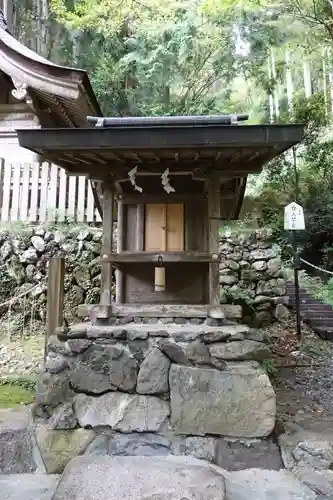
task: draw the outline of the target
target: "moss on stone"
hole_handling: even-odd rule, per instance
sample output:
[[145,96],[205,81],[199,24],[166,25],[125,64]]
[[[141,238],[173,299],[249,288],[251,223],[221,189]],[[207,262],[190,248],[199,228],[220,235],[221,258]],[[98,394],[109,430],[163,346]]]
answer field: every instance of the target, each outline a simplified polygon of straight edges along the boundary
[[12,408],[27,404],[31,404],[34,398],[34,393],[26,388],[14,385],[9,383],[9,384],[0,385],[0,408]]

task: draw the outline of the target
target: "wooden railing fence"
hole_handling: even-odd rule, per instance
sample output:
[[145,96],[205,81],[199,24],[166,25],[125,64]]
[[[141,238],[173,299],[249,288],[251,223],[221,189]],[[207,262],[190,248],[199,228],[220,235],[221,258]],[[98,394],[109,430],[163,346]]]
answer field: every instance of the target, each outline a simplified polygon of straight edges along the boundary
[[62,169],[54,164],[44,163],[37,163],[11,164],[0,158],[0,222],[25,221],[34,223],[49,221],[63,221],[67,219],[79,222],[100,222],[101,219],[95,204],[91,185],[89,179],[84,176],[70,176]]

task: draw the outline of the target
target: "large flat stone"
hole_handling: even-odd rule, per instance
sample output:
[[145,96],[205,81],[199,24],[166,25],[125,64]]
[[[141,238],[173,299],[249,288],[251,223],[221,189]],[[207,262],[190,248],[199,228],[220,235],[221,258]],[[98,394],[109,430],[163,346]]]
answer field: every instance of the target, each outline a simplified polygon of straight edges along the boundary
[[199,435],[203,436],[208,434],[237,437],[260,437],[269,435],[274,428],[276,411],[276,400],[274,391],[267,375],[256,363],[230,363],[225,371],[176,365],[172,365],[170,371],[171,413],[171,421],[174,431],[178,434]]
[[276,443],[271,439],[234,439],[220,438],[218,441],[216,457],[216,464],[224,469],[233,471],[254,468],[260,469],[279,470],[283,468],[283,463],[281,457],[280,451]]
[[140,394],[162,394],[169,391],[169,371],[171,363],[169,359],[157,348],[153,348],[147,355],[140,367],[137,383],[136,392]]
[[30,411],[26,406],[18,409],[6,409],[0,410],[0,473],[7,474],[14,474],[34,472],[37,468],[33,447],[33,437],[30,422]]
[[52,500],[182,500],[225,500],[225,484],[223,476],[205,462],[181,457],[78,457],[67,466],[61,479],[57,490]]
[[109,455],[114,456],[165,456],[170,454],[170,444],[171,444],[167,438],[158,435],[154,433],[134,433],[128,434],[116,433],[110,438],[109,447]]
[[271,352],[268,346],[262,343],[251,340],[242,340],[244,341],[239,341],[224,343],[213,344],[209,349],[213,365],[221,360],[232,361],[243,361],[252,360],[259,361],[271,357]]
[[204,324],[176,324],[173,322],[169,324],[161,320],[153,324],[144,323],[140,324],[136,323],[131,323],[123,325],[90,326],[87,330],[87,337],[93,339],[100,338],[117,339],[121,338],[129,340],[146,338],[146,335],[153,337],[169,337],[181,342],[189,342],[201,338],[208,343],[219,341],[238,335],[247,334],[251,329],[244,325],[234,325],[212,326]]
[[162,400],[157,397],[151,396],[124,394],[126,393],[115,392],[102,395],[98,397],[92,397],[81,394],[77,395],[74,400],[75,413],[81,427],[95,427],[108,426],[115,430],[123,432],[154,432],[158,431],[169,415],[170,411],[168,402]]
[[66,371],[58,374],[51,374],[46,372],[42,374],[37,385],[36,392],[36,402],[37,404],[45,407],[54,408],[72,397],[73,392],[70,386],[69,379],[69,373],[70,372]]
[[173,438],[171,448],[172,454],[179,456],[190,456],[201,460],[205,460],[209,462],[215,462],[216,458],[217,440],[216,438],[209,437],[187,436],[189,437],[178,436]]
[[300,430],[295,432],[283,434],[279,437],[279,443],[284,464],[287,469],[292,469],[295,467],[307,467],[325,470],[333,468],[333,433],[325,433],[325,428],[322,433],[305,430]]
[[106,346],[95,344],[87,349],[81,356],[80,360],[71,371],[70,376],[71,385],[78,391],[92,393],[100,394],[107,391],[119,389],[125,391],[130,391],[134,390],[137,379],[138,364],[130,352],[121,345],[112,345]]
[[40,425],[36,430],[36,439],[46,470],[50,474],[61,473],[64,469],[68,462],[78,455],[83,454],[90,443],[91,443],[95,436],[94,431],[85,429],[65,430],[52,430]]
[[231,340],[235,337],[246,335],[249,333],[250,329],[247,325],[240,325],[234,324],[236,325],[227,325],[208,329],[200,335],[201,339],[208,344],[212,344],[216,342],[222,342],[228,339]]
[[56,475],[32,474],[13,474],[11,475],[0,475],[0,496],[1,500],[51,500],[57,486],[60,477]]
[[333,499],[333,470],[314,470],[310,468],[297,468],[293,470],[293,472],[301,482],[307,486],[313,491],[319,495],[322,495],[329,500]]
[[60,405],[56,408],[48,422],[48,426],[50,429],[65,430],[75,429],[78,425],[74,412],[72,401]]
[[250,469],[241,471],[229,472],[224,471],[224,476],[226,480],[226,499],[231,500],[316,500],[316,494],[309,488],[298,480],[294,474],[284,470],[277,471],[256,469]]

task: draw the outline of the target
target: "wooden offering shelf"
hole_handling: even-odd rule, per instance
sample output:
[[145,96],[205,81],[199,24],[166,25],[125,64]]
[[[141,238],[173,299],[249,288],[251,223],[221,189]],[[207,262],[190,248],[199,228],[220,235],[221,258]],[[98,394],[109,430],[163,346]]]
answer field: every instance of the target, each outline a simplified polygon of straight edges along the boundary
[[130,263],[152,263],[157,264],[159,261],[160,256],[163,263],[178,263],[191,262],[196,263],[201,262],[218,262],[220,256],[216,255],[204,252],[148,252],[144,251],[140,252],[127,251],[119,253],[113,253],[103,254],[102,258],[102,262],[108,262],[116,265]]

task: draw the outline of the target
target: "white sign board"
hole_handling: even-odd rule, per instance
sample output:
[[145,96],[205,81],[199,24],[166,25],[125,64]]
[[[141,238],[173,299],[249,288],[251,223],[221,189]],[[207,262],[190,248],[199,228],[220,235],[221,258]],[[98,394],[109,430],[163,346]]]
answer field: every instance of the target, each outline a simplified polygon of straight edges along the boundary
[[293,202],[285,207],[284,212],[284,230],[305,230],[305,223],[303,209],[301,206],[294,202]]

